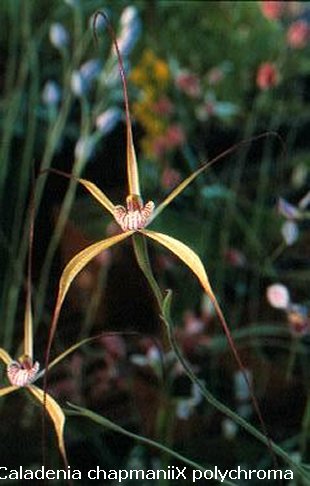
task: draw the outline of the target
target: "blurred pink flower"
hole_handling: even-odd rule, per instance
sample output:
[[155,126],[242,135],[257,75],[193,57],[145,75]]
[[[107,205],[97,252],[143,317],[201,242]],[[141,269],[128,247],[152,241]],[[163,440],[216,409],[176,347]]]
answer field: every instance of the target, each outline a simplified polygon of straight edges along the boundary
[[200,96],[201,92],[200,80],[199,79],[197,75],[186,70],[184,70],[179,73],[176,78],[175,83],[178,88],[186,94],[191,97],[196,98]]
[[277,283],[272,285],[267,288],[267,299],[270,305],[275,308],[282,309],[287,309],[290,303],[290,297],[288,289],[282,284]]
[[173,113],[174,109],[173,103],[171,102],[169,98],[165,97],[161,97],[158,101],[155,102],[153,106],[153,110],[156,114],[161,115],[170,115]]
[[160,157],[164,157],[163,156],[168,149],[167,140],[165,135],[161,135],[156,138],[153,143],[153,151],[156,156],[160,158]]
[[285,2],[283,1],[278,1],[264,0],[260,2],[261,11],[262,13],[267,19],[272,20],[276,20],[280,18],[284,11],[285,6]]
[[167,130],[165,134],[160,136],[156,138],[153,144],[153,150],[157,157],[161,157],[169,150],[171,150],[180,146],[185,142],[185,135],[184,131],[181,126],[176,124],[172,124]]
[[179,183],[181,179],[180,172],[170,167],[166,167],[168,168],[165,168],[162,174],[161,181],[161,185],[164,189],[169,190],[170,190],[176,187]]
[[309,40],[310,36],[310,29],[309,24],[303,20],[299,20],[292,23],[287,32],[287,42],[289,46],[296,49],[300,49],[304,48],[307,44]]
[[272,87],[277,85],[279,81],[279,74],[277,68],[274,63],[266,62],[260,65],[257,72],[256,79],[256,83],[258,87],[262,90],[267,90]]
[[167,129],[166,136],[168,147],[172,148],[180,146],[184,144],[186,137],[183,129],[180,125],[174,124]]

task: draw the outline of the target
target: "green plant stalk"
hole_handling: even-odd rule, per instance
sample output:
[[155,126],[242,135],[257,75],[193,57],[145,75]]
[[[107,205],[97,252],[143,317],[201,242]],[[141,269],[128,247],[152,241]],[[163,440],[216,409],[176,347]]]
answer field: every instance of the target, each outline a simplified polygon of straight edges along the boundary
[[87,310],[85,316],[81,325],[81,329],[79,335],[80,340],[84,336],[88,336],[94,323],[94,319],[99,308],[101,302],[103,289],[105,288],[107,279],[107,267],[104,265],[102,265],[99,272],[95,288],[92,292],[89,305],[87,306]]
[[[11,349],[12,344],[13,326],[15,321],[17,309],[17,302],[19,297],[20,287],[23,277],[22,268],[23,270],[28,248],[28,242],[26,237],[23,237],[17,260],[20,270],[14,274],[14,278],[10,273],[10,285],[6,299],[4,309],[4,321],[6,324],[4,332],[3,345],[4,349]],[[41,170],[45,170],[49,168],[56,149],[63,132],[71,104],[72,96],[69,89],[64,95],[64,101],[55,124],[51,127],[51,131],[48,138],[46,147],[41,164]],[[39,180],[37,185],[36,198],[36,207],[38,208],[41,201],[46,180],[45,176],[43,176],[44,180]],[[25,233],[29,223],[28,219],[25,220]]]
[[[294,462],[286,452],[263,434],[257,429],[221,402],[215,398],[200,380],[196,377],[189,364],[184,358],[182,353],[176,341],[173,331],[173,327],[170,316],[171,292],[168,292],[167,296],[163,299],[160,290],[154,277],[148,259],[143,255],[139,255],[138,262],[152,289],[155,285],[157,286],[156,295],[157,300],[161,302],[160,306],[162,314],[161,316],[165,325],[166,331],[168,335],[169,343],[177,358],[191,382],[196,384],[207,401],[211,405],[225,415],[230,418],[268,448],[271,447],[273,452],[280,457],[295,470],[303,478],[310,480],[310,475],[298,464]],[[141,247],[136,246],[135,251],[139,253]]]
[[13,224],[11,243],[14,254],[16,253],[21,234],[20,235],[26,204],[26,200],[29,187],[29,182],[31,178],[34,145],[37,126],[37,118],[36,111],[32,108],[36,106],[39,98],[39,77],[38,79],[39,65],[35,45],[29,39],[29,58],[31,66],[31,73],[32,77],[30,83],[28,108],[27,133],[23,151],[23,155],[18,176],[19,178],[19,182]]
[[[75,179],[71,179],[62,204],[55,228],[51,237],[41,271],[40,280],[38,286],[38,295],[36,309],[36,323],[38,323],[42,317],[50,271],[54,256],[64,231],[74,201],[78,183]],[[89,109],[86,100],[82,99],[82,108],[81,131],[82,137],[87,137],[90,132],[90,126]],[[84,157],[78,157],[75,162],[72,169],[73,174],[75,177],[79,177],[85,166],[85,161]]]
[[248,432],[262,443],[268,447],[271,445],[273,452],[283,459],[286,463],[296,470],[301,477],[310,480],[310,474],[307,474],[303,467],[293,461],[286,452],[272,441],[269,442],[267,438],[253,426],[222,403],[213,396],[200,380],[196,377],[187,361],[185,360],[179,347],[175,339],[173,332],[172,323],[167,319],[169,311],[168,308],[170,304],[164,304],[163,313],[163,317],[168,327],[170,344],[187,375],[194,384],[195,382],[208,402],[221,412],[230,418]]
[[[226,203],[225,207],[223,209],[223,220],[220,228],[222,228],[219,241],[220,255],[223,255],[225,250],[229,247],[229,243],[231,231],[231,227],[233,223],[234,215],[237,211],[236,202],[236,198],[229,198]],[[239,158],[237,152],[236,156],[237,160],[235,166],[232,177],[232,185],[231,190],[236,196],[240,191],[241,176],[245,165],[248,152],[251,147],[247,145],[242,148]],[[259,102],[259,95],[254,102],[253,108],[247,120],[244,135],[245,139],[252,137],[255,131],[256,125],[256,113],[255,107]],[[221,297],[225,274],[225,264],[224,260],[220,258],[220,263],[216,272],[215,277],[216,289],[217,287],[219,297]]]
[[[155,448],[173,457],[194,469],[199,470],[203,472],[209,469],[210,470],[211,466],[202,466],[195,462],[180,454],[160,443],[139,435],[135,434],[112,422],[104,417],[98,415],[88,410],[70,403],[67,404],[73,409],[66,410],[66,414],[73,416],[81,416],[86,417],[103,427],[126,436],[150,447]],[[229,480],[222,480],[218,479],[218,481],[229,486],[237,486]]]
[[10,34],[8,42],[8,55],[5,75],[4,88],[4,99],[10,99],[11,92],[13,88],[15,74],[16,70],[17,62],[17,55],[18,39],[20,23],[20,2],[15,1],[15,2],[8,2],[10,19],[8,21],[11,26],[10,30]]

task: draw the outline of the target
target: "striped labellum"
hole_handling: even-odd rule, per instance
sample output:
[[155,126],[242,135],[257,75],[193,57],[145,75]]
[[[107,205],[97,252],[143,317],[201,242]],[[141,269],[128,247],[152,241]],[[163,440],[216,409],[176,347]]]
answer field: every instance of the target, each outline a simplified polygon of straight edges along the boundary
[[144,228],[150,221],[151,216],[154,210],[155,204],[151,201],[147,202],[144,206],[140,197],[136,196],[128,196],[126,201],[127,209],[123,206],[119,205],[115,207],[114,212],[114,216],[117,223],[119,224],[123,231],[128,231],[132,230],[137,231]]
[[12,385],[20,387],[24,387],[30,385],[34,381],[36,377],[40,367],[37,361],[33,364],[30,359],[27,358],[20,362],[18,361],[13,361],[7,365],[7,375],[9,380]]

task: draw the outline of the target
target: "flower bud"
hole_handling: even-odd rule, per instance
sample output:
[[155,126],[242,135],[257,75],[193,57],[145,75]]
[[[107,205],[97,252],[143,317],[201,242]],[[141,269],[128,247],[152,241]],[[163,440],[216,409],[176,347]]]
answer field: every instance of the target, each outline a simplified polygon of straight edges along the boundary
[[115,127],[120,120],[121,120],[122,112],[119,108],[109,108],[98,116],[96,120],[96,125],[97,129],[101,134],[105,135],[111,132]]
[[45,83],[42,93],[42,97],[43,103],[47,105],[48,106],[53,106],[57,105],[60,101],[61,97],[61,91],[59,85],[54,81],[50,80]]
[[64,48],[68,45],[69,41],[69,35],[67,31],[64,26],[60,23],[53,23],[50,28],[49,35],[50,41],[53,46],[58,49],[62,49]]

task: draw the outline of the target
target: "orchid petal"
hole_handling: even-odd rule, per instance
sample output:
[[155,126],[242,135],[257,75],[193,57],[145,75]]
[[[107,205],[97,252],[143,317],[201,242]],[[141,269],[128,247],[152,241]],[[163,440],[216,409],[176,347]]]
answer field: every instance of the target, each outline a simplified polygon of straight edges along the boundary
[[244,366],[239,356],[230,331],[224,316],[218,303],[210,284],[204,267],[198,255],[191,249],[183,243],[165,234],[160,233],[148,230],[141,230],[141,233],[147,236],[161,244],[173,253],[195,274],[203,288],[208,295],[214,307],[230,346],[232,352],[241,370],[243,370]]
[[50,329],[46,353],[45,367],[47,368],[48,364],[50,350],[54,334],[56,330],[58,319],[62,305],[69,289],[73,281],[79,272],[81,272],[86,265],[94,258],[103,251],[113,246],[133,234],[133,231],[128,231],[97,242],[84,249],[72,258],[66,266],[62,273],[59,284],[59,288],[53,318]]
[[13,360],[9,354],[2,348],[0,348],[0,359],[7,365],[9,365]]
[[127,172],[128,178],[129,192],[131,195],[135,195],[139,196],[140,194],[139,178],[137,162],[135,150],[133,142],[132,130],[131,125],[130,119],[128,117],[127,122]]
[[61,408],[55,400],[48,393],[44,394],[43,390],[42,390],[34,385],[29,385],[26,389],[33,394],[38,401],[43,405],[45,404],[48,413],[54,425],[55,431],[57,436],[59,449],[63,458],[65,465],[68,464],[65,447],[64,440],[64,434],[65,416]]
[[25,313],[24,326],[24,354],[32,360],[33,358],[33,322],[31,306],[31,299],[30,295],[27,296]]
[[152,220],[156,218],[165,208],[174,199],[195,179],[205,170],[216,163],[232,153],[237,149],[245,145],[248,145],[254,142],[266,137],[273,136],[277,138],[282,145],[283,150],[284,148],[283,143],[281,137],[276,132],[270,131],[261,134],[242,141],[233,145],[208,162],[204,164],[182,182],[158,205],[152,216]]
[[5,387],[1,388],[0,389],[0,397],[11,393],[19,389],[20,389],[20,387],[12,385],[8,386]]
[[216,300],[203,265],[200,259],[197,254],[182,242],[165,234],[160,233],[149,230],[142,230],[141,232],[147,236],[161,244],[167,248],[183,261],[193,272],[198,278],[202,286],[213,302]]
[[78,181],[81,184],[88,190],[97,201],[113,215],[114,215],[114,212],[115,206],[111,201],[96,185],[89,181],[85,179],[79,178]]
[[212,162],[205,164],[194,172],[178,185],[156,208],[153,213],[151,220],[155,219],[165,208],[168,205],[189,185],[192,181],[212,164]]

